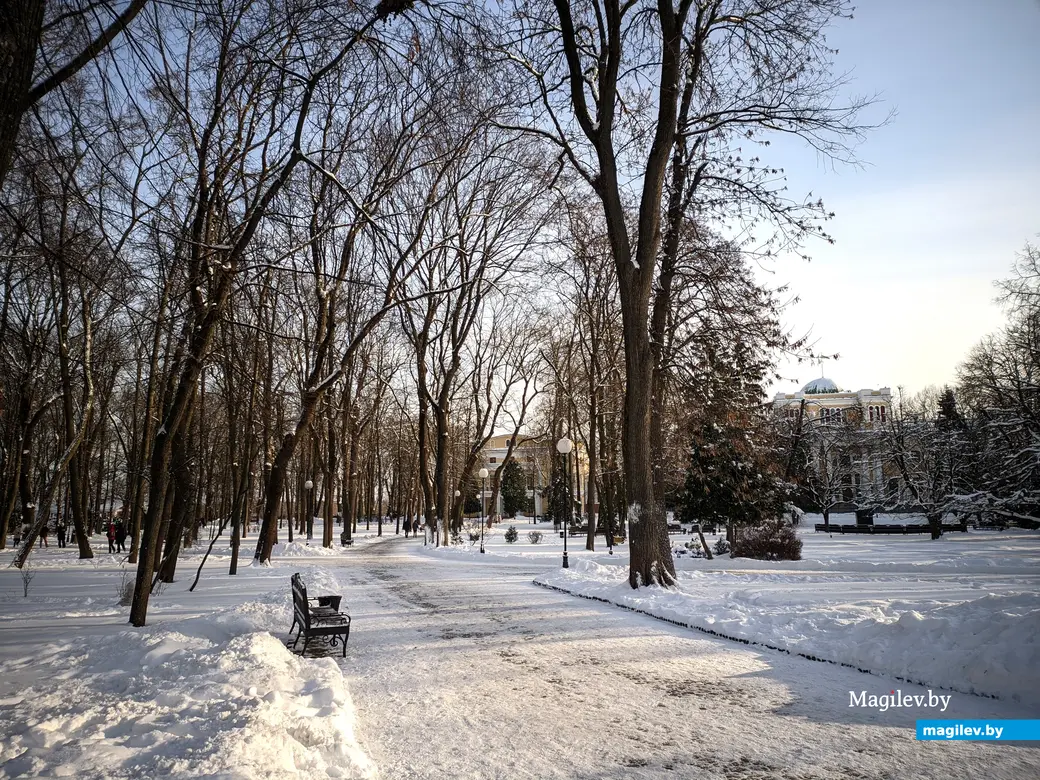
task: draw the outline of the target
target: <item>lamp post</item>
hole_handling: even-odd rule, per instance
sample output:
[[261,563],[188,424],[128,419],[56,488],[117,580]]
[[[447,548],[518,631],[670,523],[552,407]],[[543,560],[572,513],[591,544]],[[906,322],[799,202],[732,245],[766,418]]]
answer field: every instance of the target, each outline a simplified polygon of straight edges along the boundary
[[568,525],[571,512],[570,477],[568,456],[573,447],[573,443],[566,436],[558,441],[556,447],[558,451],[564,458],[566,498],[566,509],[563,520],[564,526],[564,545],[562,567],[569,568],[567,547]]
[[452,518],[454,521],[454,515],[457,511],[460,517],[460,524],[464,516],[464,506],[460,505],[461,490],[456,489],[454,492],[454,504],[451,510],[452,514]]
[[306,525],[307,543],[309,544],[313,534],[313,491],[314,485],[313,481],[308,479],[304,484],[304,488],[306,492],[306,510],[307,514],[306,521]]
[[484,539],[484,498],[486,482],[488,475],[488,469],[482,468],[478,471],[478,475],[481,479],[482,483],[480,501],[480,529],[481,533],[480,544],[480,553],[485,554]]
[[532,497],[535,511],[534,516],[534,521],[536,525],[538,522],[539,487],[540,477],[539,465],[535,462],[535,470],[534,485]]

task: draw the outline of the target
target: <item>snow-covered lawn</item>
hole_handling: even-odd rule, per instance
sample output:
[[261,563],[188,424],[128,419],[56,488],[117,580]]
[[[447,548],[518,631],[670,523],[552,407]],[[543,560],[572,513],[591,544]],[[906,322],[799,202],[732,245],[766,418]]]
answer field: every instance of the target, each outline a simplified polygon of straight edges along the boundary
[[[7,568],[13,553],[0,552],[0,777],[45,776],[95,777],[371,777],[375,769],[354,737],[355,711],[339,665],[333,657],[300,659],[284,645],[291,608],[287,568],[241,566],[237,578],[226,577],[229,549],[214,550],[196,593],[186,592],[201,558],[201,547],[186,552],[179,565],[178,580],[153,597],[148,628],[135,630],[126,625],[128,609],[118,604],[126,556],[107,554],[107,542],[101,542],[95,560],[76,561],[74,548],[37,550],[30,560],[35,573],[26,599],[19,571]],[[304,572],[312,593],[339,591],[334,574],[313,564],[331,552],[294,544],[278,550]],[[297,557],[310,551],[312,564]]]
[[[541,560],[555,567],[535,581],[580,595],[593,597],[716,633],[949,690],[1005,698],[1040,707],[1040,533],[1019,530],[951,533],[936,541],[920,536],[854,536],[813,532],[820,516],[807,515],[798,531],[804,545],[801,562],[767,562],[718,556],[711,561],[682,554],[690,535],[673,535],[680,580],[676,589],[630,589],[627,583],[627,545],[617,547],[614,556],[584,550],[584,537],[568,538],[569,570],[559,569],[563,542],[547,525],[517,524],[519,541],[507,545],[500,525],[485,542],[486,556]],[[478,544],[456,549],[426,550],[427,554],[447,558],[480,560]],[[537,546],[529,543],[525,534],[535,528],[548,531]],[[710,545],[719,537],[707,535]]]

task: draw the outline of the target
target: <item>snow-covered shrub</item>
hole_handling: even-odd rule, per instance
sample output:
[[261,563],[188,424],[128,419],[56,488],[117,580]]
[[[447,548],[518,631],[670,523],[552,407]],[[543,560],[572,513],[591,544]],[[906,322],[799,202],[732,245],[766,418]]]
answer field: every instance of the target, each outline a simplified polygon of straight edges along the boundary
[[468,533],[468,537],[470,542],[478,542],[480,539],[480,532],[471,530]]
[[128,606],[132,605],[135,583],[134,578],[130,577],[127,571],[124,568],[118,591],[119,606]]
[[20,574],[23,585],[23,597],[27,598],[29,593],[31,583],[35,576],[36,571],[33,566],[30,559],[27,558],[20,570]]
[[507,529],[504,534],[504,538],[506,542],[511,544],[517,541],[518,537],[518,532],[515,526],[511,525]]
[[696,558],[704,558],[704,552],[699,541],[688,541],[683,547],[675,546],[672,551],[675,558],[691,557]]
[[530,530],[527,535],[531,544],[536,544],[540,543],[543,535],[541,531]]
[[756,525],[740,529],[732,551],[732,558],[743,557],[764,560],[801,560],[802,541],[797,536],[794,528],[779,518]]
[[720,537],[716,542],[713,548],[713,552],[717,555],[723,555],[730,552],[731,548],[730,544],[725,537]]
[[451,543],[454,545],[461,545],[463,542],[462,535],[461,531],[457,530],[451,530]]

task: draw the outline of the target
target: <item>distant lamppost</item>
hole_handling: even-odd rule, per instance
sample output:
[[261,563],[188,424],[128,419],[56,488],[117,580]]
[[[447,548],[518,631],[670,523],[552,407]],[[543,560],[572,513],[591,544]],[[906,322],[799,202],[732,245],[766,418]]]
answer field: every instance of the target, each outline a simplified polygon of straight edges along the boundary
[[559,453],[563,455],[565,471],[566,504],[566,508],[563,519],[564,527],[564,545],[562,567],[569,568],[567,545],[568,528],[568,524],[571,512],[570,478],[568,456],[574,446],[570,439],[564,437],[558,441],[556,447]]
[[534,485],[532,493],[533,504],[535,512],[534,515],[534,521],[537,525],[539,517],[538,509],[539,501],[539,491],[540,473],[538,464],[535,462],[535,468]]
[[464,515],[462,510],[459,506],[459,499],[461,495],[461,491],[457,489],[454,491],[455,505],[452,509],[452,516],[454,519],[454,514],[457,510],[461,519]]
[[484,539],[484,500],[486,481],[488,474],[488,469],[482,468],[478,471],[478,475],[481,479],[482,483],[480,501],[480,528],[481,532],[480,545],[480,550],[481,554],[485,554]]
[[313,481],[308,479],[304,484],[304,488],[306,492],[306,510],[307,514],[306,521],[306,527],[307,543],[309,544],[313,534],[313,493],[314,485]]

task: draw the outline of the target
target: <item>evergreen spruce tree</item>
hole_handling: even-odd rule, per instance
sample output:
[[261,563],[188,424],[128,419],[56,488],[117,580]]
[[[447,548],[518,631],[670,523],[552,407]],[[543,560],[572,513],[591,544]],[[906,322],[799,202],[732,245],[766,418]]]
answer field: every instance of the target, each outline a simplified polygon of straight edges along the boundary
[[939,429],[944,431],[957,430],[963,430],[966,426],[965,421],[958,411],[956,397],[953,390],[949,386],[945,386],[939,400],[939,407],[936,422]]
[[548,492],[548,506],[547,519],[551,520],[555,525],[562,524],[568,516],[570,500],[564,456],[556,454],[553,458],[552,470]]
[[524,509],[527,502],[526,494],[527,484],[527,476],[522,466],[511,458],[503,470],[501,485],[501,490],[504,514],[508,517],[515,517],[516,513]]
[[770,437],[771,427],[762,403],[762,366],[746,360],[747,353],[737,341],[731,348],[713,351],[690,404],[694,412],[691,424],[691,451],[683,490],[679,500],[678,517],[684,523],[751,525],[780,516],[786,494],[779,454]]

